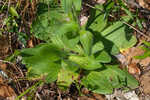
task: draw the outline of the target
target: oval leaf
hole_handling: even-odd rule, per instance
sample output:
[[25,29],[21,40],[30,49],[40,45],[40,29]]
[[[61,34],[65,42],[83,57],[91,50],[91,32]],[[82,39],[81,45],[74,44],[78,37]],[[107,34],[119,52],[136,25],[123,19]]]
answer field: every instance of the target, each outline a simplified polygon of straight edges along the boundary
[[92,46],[93,42],[93,36],[91,32],[83,30],[81,30],[80,33],[80,41],[84,49],[86,55],[90,55],[91,53]]

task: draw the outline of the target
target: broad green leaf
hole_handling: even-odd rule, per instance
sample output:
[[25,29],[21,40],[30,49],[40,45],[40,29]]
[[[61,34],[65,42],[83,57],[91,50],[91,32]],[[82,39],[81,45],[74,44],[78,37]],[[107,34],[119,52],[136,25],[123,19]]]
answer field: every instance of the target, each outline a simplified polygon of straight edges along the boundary
[[51,38],[52,43],[56,45],[60,48],[62,49],[65,48],[65,45],[63,41],[62,40],[60,35],[53,35]]
[[102,42],[100,41],[98,42],[97,42],[93,45],[92,50],[92,54],[93,54],[104,49],[104,46]]
[[103,13],[98,10],[92,9],[91,11],[91,15],[87,23],[87,27],[86,25],[87,29],[89,29],[93,31],[100,32],[106,27],[107,23],[107,19],[105,19],[105,17],[104,13]]
[[65,50],[63,51],[71,52],[69,51],[75,52],[81,54],[83,54],[83,51],[81,47],[80,49],[78,44],[77,44],[79,41],[79,36],[76,37],[71,39],[67,38],[66,35],[61,36],[59,35],[54,35],[56,36],[52,36],[51,39],[52,43],[58,46],[60,48]]
[[100,71],[91,71],[88,76],[83,78],[82,80],[82,84],[84,85],[90,90],[96,93],[105,94],[110,94],[112,93],[114,88],[123,88],[123,89],[127,87],[129,87],[129,89],[134,89],[138,87],[138,83],[136,79],[131,75],[127,73],[128,72],[122,70],[117,67],[119,66],[106,66],[106,68],[104,70]]
[[58,74],[57,84],[59,88],[63,89],[61,90],[66,90],[74,81],[78,79],[79,74],[68,70],[61,69],[59,73]]
[[57,74],[60,68],[60,64],[55,62],[59,61],[63,56],[64,58],[64,53],[54,45],[52,44],[41,44],[39,45],[34,48],[23,49],[21,52],[21,54],[23,58],[23,64],[26,64],[26,66],[28,69],[28,74],[30,78],[38,78],[43,76],[47,76],[46,78],[47,82],[51,82],[57,79]]
[[80,11],[81,9],[82,4],[81,6],[82,2],[82,0],[62,0],[61,3],[62,7],[63,7],[65,12],[67,13],[71,13],[73,8],[74,6],[76,11]]
[[78,36],[74,38],[68,39],[70,38],[68,38],[64,35],[62,38],[62,40],[66,46],[67,47],[73,50],[75,50],[73,49],[77,47],[76,46],[79,41],[79,36]]
[[62,7],[63,7],[65,12],[68,13],[70,13],[72,9],[73,0],[61,0]]
[[59,0],[39,0],[39,3],[44,3],[48,5],[56,4],[58,1]]
[[73,4],[74,4],[76,10],[79,11],[81,10],[82,2],[82,0],[73,0]]
[[132,47],[137,41],[135,36],[133,36],[131,32],[128,31],[130,30],[128,26],[125,25],[121,22],[119,21],[115,23],[106,29],[102,32],[101,33],[102,36],[107,39],[111,41],[117,46],[118,46],[119,49],[122,50]]
[[92,72],[86,77],[82,79],[82,83],[87,89],[88,87],[88,91],[89,90],[96,93],[105,94],[111,94],[113,91],[113,89],[109,81],[106,77],[106,76],[103,75],[98,72],[93,72],[95,71]]
[[83,30],[81,30],[80,33],[80,41],[84,49],[86,55],[90,55],[91,53],[92,46],[93,42],[93,36],[91,32]]
[[103,50],[102,52],[101,50],[101,52],[97,54],[96,60],[102,63],[107,63],[111,61],[111,57],[107,52]]
[[110,51],[111,55],[115,55],[119,53],[119,48],[115,45],[113,45],[111,49],[111,53]]
[[84,57],[73,55],[72,54],[69,58],[69,60],[76,63],[82,68],[86,70],[94,70],[102,67],[102,65],[97,61],[95,61],[97,60],[92,57],[90,57],[86,56],[88,57]]
[[[47,68],[45,69],[45,71],[43,69],[44,69],[43,67],[41,70],[43,70],[44,72],[43,73],[47,73],[46,78],[45,78],[46,83],[50,83],[56,81],[58,77],[58,74],[60,70],[61,69],[60,64],[51,63],[50,66],[47,66]],[[30,72],[33,73],[33,72]],[[39,69],[40,70],[40,69]]]
[[115,2],[113,1],[109,1],[105,6],[106,11],[108,11],[112,10],[115,4]]

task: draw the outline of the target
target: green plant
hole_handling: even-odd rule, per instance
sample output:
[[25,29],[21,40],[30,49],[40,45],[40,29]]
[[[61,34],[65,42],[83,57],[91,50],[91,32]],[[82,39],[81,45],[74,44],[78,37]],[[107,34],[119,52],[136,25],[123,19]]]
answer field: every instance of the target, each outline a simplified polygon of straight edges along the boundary
[[[124,70],[119,69],[118,65],[112,65],[111,63],[113,55],[117,54],[120,50],[128,48],[133,46],[136,42],[136,38],[130,34],[132,30],[127,26],[120,21],[114,22],[111,26],[105,17],[105,13],[95,9],[91,9],[91,15],[88,21],[85,26],[80,26],[78,16],[81,8],[82,0],[62,0],[61,5],[53,6],[46,10],[46,3],[40,3],[40,6],[45,7],[44,12],[39,6],[37,17],[32,26],[34,35],[38,38],[45,41],[47,43],[43,43],[33,48],[29,48],[21,50],[20,54],[24,63],[28,69],[28,77],[32,79],[44,79],[45,82],[50,83],[56,81],[58,85],[61,89],[65,89],[69,87],[71,83],[78,80],[79,72],[83,71],[83,76],[81,79],[81,84],[88,88],[90,90],[97,93],[108,94],[112,93],[114,88],[118,88],[129,87],[133,89],[138,86],[138,82],[129,74]],[[104,8],[104,5],[96,5],[97,8]],[[125,21],[129,21],[130,17],[124,17]]]
[[150,43],[146,41],[143,41],[144,45],[139,47],[143,50],[144,50],[144,53],[143,54],[139,56],[135,56],[136,59],[143,59],[149,57],[150,57]]

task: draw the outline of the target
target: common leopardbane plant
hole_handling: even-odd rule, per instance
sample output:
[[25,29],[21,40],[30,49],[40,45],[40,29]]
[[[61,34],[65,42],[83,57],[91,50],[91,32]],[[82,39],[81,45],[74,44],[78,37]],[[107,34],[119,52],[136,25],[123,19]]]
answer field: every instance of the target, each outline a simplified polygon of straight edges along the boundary
[[[58,86],[62,89],[66,89],[74,82],[78,82],[79,72],[82,70],[83,77],[80,80],[81,85],[85,86],[85,87],[94,92],[104,94],[108,94],[112,93],[114,88],[133,89],[138,86],[138,82],[129,74],[124,70],[119,69],[117,65],[111,64],[114,60],[114,56],[121,50],[131,47],[136,43],[136,38],[129,33],[129,28],[120,21],[115,22],[111,24],[107,21],[107,17],[105,17],[105,13],[99,11],[95,9],[91,9],[90,17],[87,22],[85,26],[80,27],[78,16],[79,16],[82,2],[82,0],[61,0],[61,4],[55,3],[55,5],[51,5],[55,2],[39,2],[38,7],[37,17],[32,26],[34,35],[38,38],[45,41],[45,43],[42,43],[33,48],[28,48],[21,50],[20,54],[23,58],[23,62],[28,69],[28,77],[32,79],[38,79],[45,78],[45,82],[50,83],[56,81]],[[96,5],[95,8],[99,8],[104,9],[108,5],[102,6],[104,5]],[[129,16],[124,17],[125,21],[129,21]]]

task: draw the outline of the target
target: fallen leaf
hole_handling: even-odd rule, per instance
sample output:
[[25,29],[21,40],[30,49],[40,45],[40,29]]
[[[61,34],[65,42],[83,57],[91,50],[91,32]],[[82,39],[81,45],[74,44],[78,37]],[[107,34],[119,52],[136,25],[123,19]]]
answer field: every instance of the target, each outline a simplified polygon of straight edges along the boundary
[[27,43],[29,48],[33,48],[34,47],[32,38],[31,40],[27,41],[29,42]]
[[106,100],[105,96],[100,94],[93,93],[94,98],[97,100]]
[[2,70],[6,70],[7,66],[7,64],[0,62],[0,69]]
[[[122,52],[122,55],[126,56],[125,57],[125,59],[121,59],[121,58],[123,58],[118,55],[117,54],[117,59],[119,56],[120,59],[118,59],[122,61],[119,61],[123,64],[125,64],[121,62],[126,62],[126,64],[131,64],[131,67],[133,63],[138,64],[139,64],[144,67],[147,67],[150,63],[150,57],[148,57],[144,59],[136,59],[133,57],[138,56],[139,56],[143,54],[144,52],[144,50],[143,50],[138,47],[134,47],[130,48]],[[132,66],[131,69],[132,71]]]
[[3,80],[1,76],[0,77],[0,84],[3,84]]
[[86,88],[82,88],[82,90],[81,90],[83,94],[86,94],[84,95],[89,94],[89,90]]
[[7,38],[7,36],[2,35],[4,36],[0,36],[0,58],[4,58],[8,53],[9,52],[9,48],[10,46],[8,41],[9,41]]
[[126,58],[126,59],[129,64],[132,60],[133,63],[137,63],[141,61],[138,59],[133,58],[136,56],[139,56],[144,53],[144,51],[138,47],[133,47],[131,48],[130,48],[122,52],[122,53]]
[[145,66],[147,67],[150,63],[150,57],[146,57],[148,58],[143,59],[140,61],[140,65]]
[[132,63],[128,65],[128,72],[131,74],[136,74],[140,75],[141,73],[141,72],[136,63]]
[[[16,94],[12,88],[6,84],[4,84],[4,81],[2,77],[0,75],[0,97],[5,98],[9,97],[13,97],[14,96],[15,98]],[[14,100],[12,99],[7,99],[10,100]],[[1,99],[0,98],[0,100],[1,100]]]
[[0,87],[0,96],[5,98],[8,97],[16,96],[16,95],[14,91],[10,86],[1,84]]
[[150,10],[150,0],[138,0],[140,6],[149,10]]
[[96,99],[85,96],[82,96],[77,99],[79,100],[96,100]]
[[141,88],[142,88],[144,93],[150,95],[150,71],[149,71],[145,73],[140,77]]

